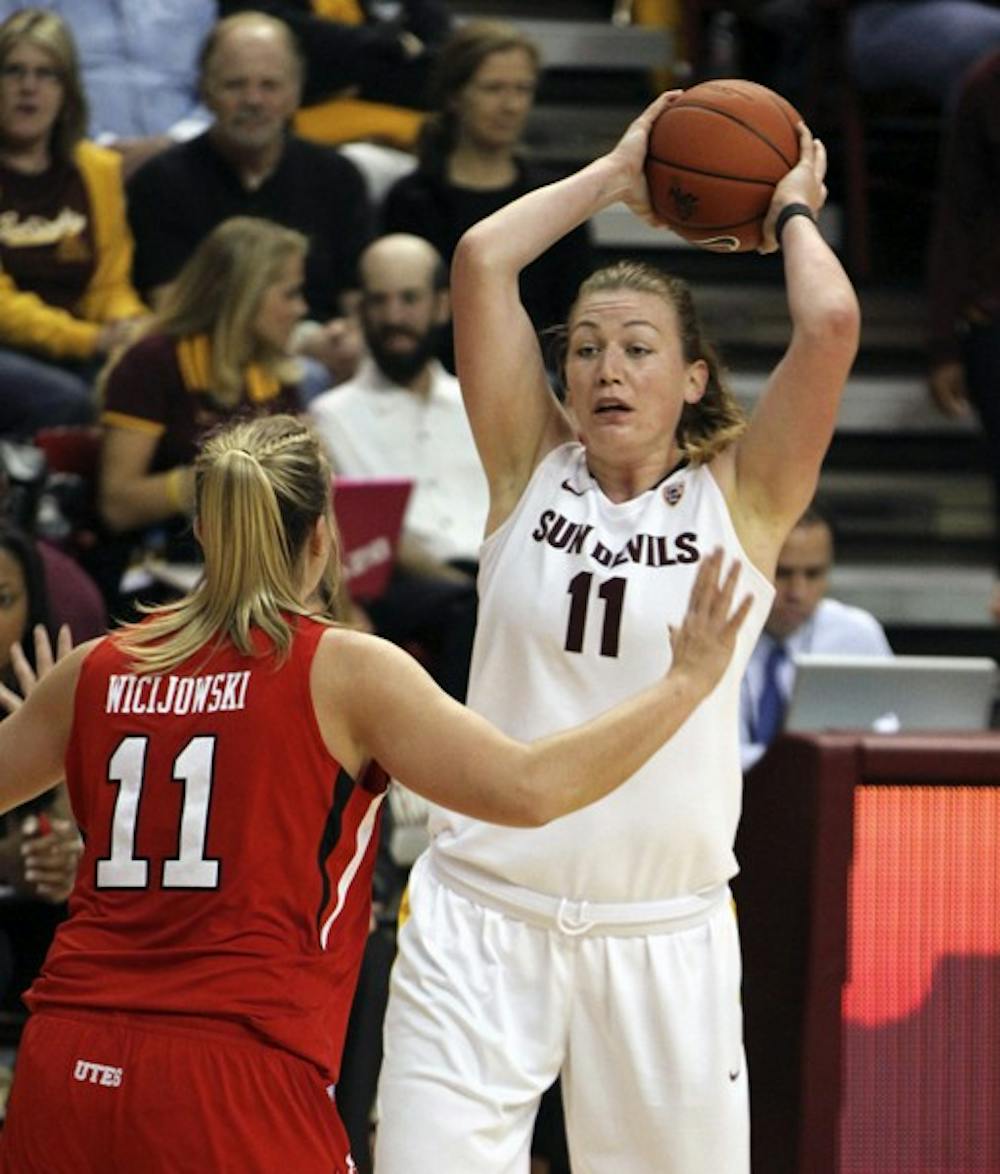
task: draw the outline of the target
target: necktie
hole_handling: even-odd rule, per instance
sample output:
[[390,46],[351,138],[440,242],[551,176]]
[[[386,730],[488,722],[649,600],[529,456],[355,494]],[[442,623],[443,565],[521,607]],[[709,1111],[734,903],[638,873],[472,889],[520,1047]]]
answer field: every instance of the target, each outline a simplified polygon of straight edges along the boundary
[[782,644],[776,644],[772,649],[765,664],[763,683],[758,705],[754,734],[754,741],[766,746],[772,741],[780,729],[784,715],[785,701],[779,682],[779,674],[787,659],[787,652]]

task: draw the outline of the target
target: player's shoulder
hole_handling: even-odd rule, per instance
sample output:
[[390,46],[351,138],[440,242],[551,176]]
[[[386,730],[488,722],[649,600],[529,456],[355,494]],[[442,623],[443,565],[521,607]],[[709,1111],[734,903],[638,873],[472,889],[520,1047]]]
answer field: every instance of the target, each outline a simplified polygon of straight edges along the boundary
[[109,661],[108,654],[113,641],[111,635],[102,635],[77,645],[65,656],[58,661],[48,675],[51,679],[51,683],[62,691],[64,696],[73,695],[84,676],[92,674],[102,677],[114,660],[114,655]]
[[355,687],[359,681],[377,679],[377,674],[389,672],[417,664],[409,654],[384,638],[344,624],[332,624],[325,627],[316,647],[316,666],[318,674],[326,684],[339,684]]
[[65,660],[75,662],[78,669],[85,666],[89,669],[101,668],[111,664],[128,664],[128,658],[116,632],[110,632],[75,646]]

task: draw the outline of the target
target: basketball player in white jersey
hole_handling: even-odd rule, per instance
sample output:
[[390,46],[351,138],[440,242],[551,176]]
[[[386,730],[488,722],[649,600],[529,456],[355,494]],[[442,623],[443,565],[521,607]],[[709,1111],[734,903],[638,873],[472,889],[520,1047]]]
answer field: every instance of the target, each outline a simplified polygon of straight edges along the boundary
[[387,1023],[376,1160],[378,1174],[525,1174],[538,1098],[561,1072],[573,1174],[744,1174],[749,1168],[747,1077],[742,1048],[739,947],[729,889],[741,786],[737,717],[740,678],[771,604],[777,552],[813,494],[858,340],[860,315],[853,287],[814,223],[826,196],[824,146],[800,127],[801,160],[775,190],[765,227],[766,249],[781,247],[792,328],[790,341],[747,425],[721,381],[716,357],[702,339],[686,287],[645,266],[622,263],[586,280],[569,317],[565,357],[566,409],[551,394],[536,337],[518,299],[518,273],[556,240],[616,200],[651,219],[643,166],[650,125],[671,95],[664,95],[635,121],[612,151],[567,179],[526,195],[469,230],[455,255],[452,283],[459,379],[492,496],[478,578],[481,600],[468,703],[520,738],[537,737],[595,712],[664,670],[663,628],[677,622],[699,563],[716,544],[743,561],[741,588],[755,597],[726,675],[662,750],[618,792],[541,830],[513,831],[437,809],[432,818],[433,841],[411,879],[412,916],[401,932]]

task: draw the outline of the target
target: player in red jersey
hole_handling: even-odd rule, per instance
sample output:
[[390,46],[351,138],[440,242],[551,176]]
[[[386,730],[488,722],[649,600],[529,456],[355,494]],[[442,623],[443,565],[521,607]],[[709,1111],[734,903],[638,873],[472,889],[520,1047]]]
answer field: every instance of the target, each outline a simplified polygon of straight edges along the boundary
[[36,684],[24,705],[0,725],[0,809],[8,809],[43,790],[64,773],[86,845],[66,921],[27,1000],[33,1012],[21,1042],[0,1167],[16,1174],[85,1174],[103,1170],[346,1173],[354,1166],[330,1096],[368,922],[371,862],[385,775],[369,768],[376,762],[424,796],[479,818],[518,825],[536,825],[593,801],[617,786],[682,723],[715,684],[729,659],[747,606],[732,607],[737,565],[722,575],[721,554],[706,561],[682,626],[671,633],[673,664],[661,682],[587,725],[529,745],[510,739],[442,693],[412,658],[378,638],[338,626],[325,617],[336,562],[327,465],[312,429],[291,417],[278,416],[237,424],[208,441],[196,468],[197,532],[205,553],[204,577],[192,593],[135,625],[69,652]]

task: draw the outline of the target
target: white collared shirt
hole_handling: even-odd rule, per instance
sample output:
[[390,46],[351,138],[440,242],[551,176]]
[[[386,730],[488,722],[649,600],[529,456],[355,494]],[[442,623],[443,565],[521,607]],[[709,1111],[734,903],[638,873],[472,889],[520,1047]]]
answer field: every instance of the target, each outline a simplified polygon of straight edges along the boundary
[[433,359],[429,394],[418,394],[388,379],[369,356],[352,379],[321,394],[308,407],[337,471],[349,476],[401,476],[414,478],[415,484],[404,522],[404,534],[427,556],[443,562],[454,560],[478,561],[488,510],[488,487],[464,409],[458,380]]

